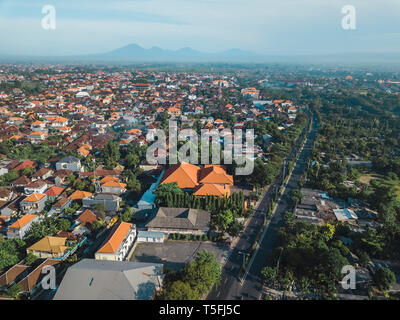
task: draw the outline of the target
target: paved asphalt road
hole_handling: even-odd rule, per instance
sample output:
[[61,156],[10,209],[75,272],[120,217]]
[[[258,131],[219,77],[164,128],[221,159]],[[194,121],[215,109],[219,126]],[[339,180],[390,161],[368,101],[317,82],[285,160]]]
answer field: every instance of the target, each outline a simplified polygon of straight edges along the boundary
[[314,119],[312,131],[308,135],[305,145],[298,159],[295,164],[292,174],[288,182],[285,190],[277,205],[275,213],[270,223],[249,271],[245,280],[242,285],[239,279],[238,275],[243,262],[243,255],[239,252],[249,252],[263,223],[265,213],[268,209],[268,205],[271,198],[275,192],[273,187],[265,194],[259,206],[253,215],[249,223],[232,252],[222,271],[222,278],[221,283],[218,288],[214,288],[207,297],[208,300],[225,300],[250,299],[255,300],[260,298],[262,290],[261,270],[267,264],[269,255],[277,244],[278,240],[278,229],[284,225],[283,215],[285,211],[290,208],[286,200],[291,191],[297,188],[297,183],[307,165],[306,161],[309,153],[312,148],[316,131],[316,119]]

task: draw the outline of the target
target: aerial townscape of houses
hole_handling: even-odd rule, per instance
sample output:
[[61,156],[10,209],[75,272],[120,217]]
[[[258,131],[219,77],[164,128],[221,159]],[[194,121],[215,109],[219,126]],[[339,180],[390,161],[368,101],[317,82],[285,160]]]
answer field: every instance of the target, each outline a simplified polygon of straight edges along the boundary
[[[175,120],[179,129],[188,128],[214,130],[254,128],[259,120],[280,119],[276,130],[283,132],[293,126],[301,108],[292,101],[271,99],[262,95],[256,87],[241,87],[236,77],[202,73],[89,70],[77,67],[37,67],[34,71],[28,66],[3,66],[0,75],[0,83],[34,83],[38,87],[15,86],[0,92],[0,231],[4,239],[19,239],[26,242],[14,261],[0,270],[0,288],[4,291],[17,284],[22,292],[33,296],[41,294],[40,282],[43,277],[42,269],[47,265],[67,270],[53,299],[151,299],[162,289],[163,263],[130,261],[138,243],[152,243],[160,245],[177,234],[205,239],[218,231],[212,216],[212,201],[243,203],[237,206],[239,214],[254,206],[255,185],[238,182],[229,166],[180,162],[169,165],[147,163],[144,150],[151,142],[148,134],[154,128],[167,129],[169,119]],[[374,227],[374,214],[362,203],[341,203],[316,190],[302,189],[304,196],[295,209],[295,217],[321,224],[334,220],[346,222],[362,232],[366,225]],[[269,160],[271,147],[275,144],[272,133],[263,133],[253,148],[254,157],[265,163]],[[162,186],[180,189],[185,193],[163,197],[158,191]],[[45,225],[49,232],[39,233],[39,225]],[[61,227],[60,219],[68,222],[66,227]],[[38,259],[33,262],[29,261],[33,255]]]

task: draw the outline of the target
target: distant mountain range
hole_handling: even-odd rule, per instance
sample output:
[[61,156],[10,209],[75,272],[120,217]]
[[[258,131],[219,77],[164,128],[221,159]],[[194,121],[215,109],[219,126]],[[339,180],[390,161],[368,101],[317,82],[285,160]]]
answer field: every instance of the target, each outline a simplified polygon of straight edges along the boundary
[[192,62],[217,61],[250,61],[255,58],[262,58],[262,56],[251,52],[238,49],[233,49],[217,53],[208,53],[195,50],[189,47],[187,47],[177,50],[168,50],[157,47],[153,47],[149,49],[146,49],[136,44],[130,44],[104,54],[95,55],[98,57],[124,60],[145,61],[169,61]]
[[170,62],[179,63],[204,63],[209,62],[232,63],[296,63],[313,64],[318,63],[335,64],[339,63],[350,64],[368,64],[373,63],[400,64],[400,53],[356,53],[300,55],[264,55],[238,49],[232,49],[215,53],[209,53],[195,50],[189,47],[187,47],[177,50],[169,50],[158,47],[154,47],[146,49],[136,44],[131,44],[105,53],[84,55],[54,56],[42,56],[0,55],[0,62],[36,62],[59,63],[66,62],[89,63],[140,63],[144,62],[149,63],[166,63]]

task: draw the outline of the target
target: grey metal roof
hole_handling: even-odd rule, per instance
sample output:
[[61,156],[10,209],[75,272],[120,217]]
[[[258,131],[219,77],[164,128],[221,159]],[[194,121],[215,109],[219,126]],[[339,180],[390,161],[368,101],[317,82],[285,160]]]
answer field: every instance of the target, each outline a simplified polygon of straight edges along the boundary
[[60,160],[58,161],[61,163],[73,163],[81,161],[79,160],[81,159],[71,156],[68,156],[64,157]]
[[208,229],[210,220],[210,213],[204,210],[183,208],[173,208],[159,207],[156,212],[153,219],[148,223],[147,223],[146,227],[155,228],[191,229],[204,230]]
[[113,194],[107,193],[99,193],[95,195],[94,196],[93,198],[97,200],[118,200],[119,196]]
[[139,231],[138,234],[138,238],[142,237],[145,238],[164,238],[164,234],[163,232],[147,231]]
[[160,288],[162,279],[162,264],[122,261],[112,261],[88,259],[84,259],[74,265],[69,267],[54,297],[54,300],[148,300],[152,299],[156,288]]

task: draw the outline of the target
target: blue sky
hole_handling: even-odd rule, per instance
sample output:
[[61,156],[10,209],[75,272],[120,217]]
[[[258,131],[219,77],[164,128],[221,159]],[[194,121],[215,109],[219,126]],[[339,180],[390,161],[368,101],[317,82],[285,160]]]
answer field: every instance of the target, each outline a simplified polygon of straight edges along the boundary
[[[106,52],[130,43],[135,43],[147,48],[157,46],[168,49],[177,49],[188,46],[198,50],[213,52],[234,48],[253,51],[258,53],[290,55],[299,54],[319,54],[353,52],[400,52],[400,0],[394,0],[236,0],[49,0],[0,0],[0,54],[64,55],[97,53]],[[56,12],[56,30],[45,30],[41,28],[42,7],[47,4],[54,5]],[[356,9],[356,30],[343,30],[341,26],[343,16],[341,12],[342,6],[352,4]]]

